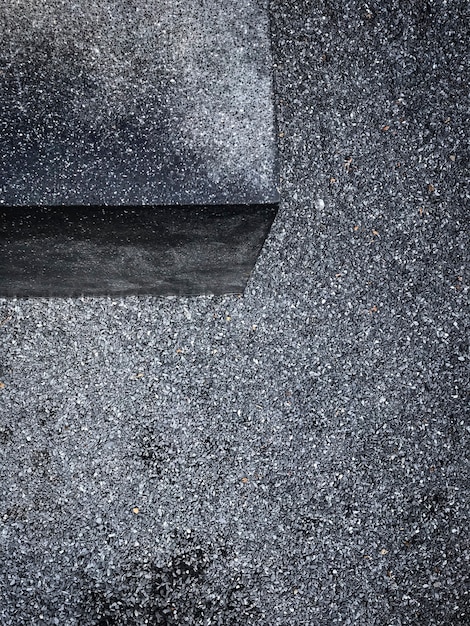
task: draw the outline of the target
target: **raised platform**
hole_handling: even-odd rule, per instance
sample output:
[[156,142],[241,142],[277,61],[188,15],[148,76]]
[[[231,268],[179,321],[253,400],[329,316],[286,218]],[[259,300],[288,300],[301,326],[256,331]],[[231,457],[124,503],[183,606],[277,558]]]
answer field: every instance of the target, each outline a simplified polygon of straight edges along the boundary
[[216,293],[242,290],[275,214],[279,195],[267,5],[255,0],[119,0],[78,0],[72,4],[53,0],[5,0],[0,7],[0,23],[6,43],[0,52],[0,295],[70,295],[80,293]]

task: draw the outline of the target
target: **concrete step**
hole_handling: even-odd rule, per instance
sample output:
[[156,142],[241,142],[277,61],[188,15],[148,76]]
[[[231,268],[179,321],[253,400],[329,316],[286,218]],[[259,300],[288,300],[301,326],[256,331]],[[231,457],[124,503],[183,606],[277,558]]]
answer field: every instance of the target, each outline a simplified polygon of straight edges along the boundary
[[5,0],[0,9],[5,44],[0,54],[0,296],[142,293],[219,293],[242,290],[274,217],[279,196],[267,3],[253,0],[132,0],[128,1],[84,0],[64,4],[58,0],[32,0],[27,3]]

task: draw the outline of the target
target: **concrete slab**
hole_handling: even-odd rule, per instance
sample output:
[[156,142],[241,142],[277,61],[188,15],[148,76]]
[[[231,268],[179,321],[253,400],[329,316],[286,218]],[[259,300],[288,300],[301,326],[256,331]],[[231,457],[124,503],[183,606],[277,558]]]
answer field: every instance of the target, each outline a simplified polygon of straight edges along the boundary
[[56,0],[5,0],[0,7],[1,52],[0,111],[0,205],[155,205],[271,203],[277,201],[276,152],[273,126],[272,71],[266,3],[250,0],[118,0],[78,0],[72,4]]
[[[0,296],[150,293],[175,294],[242,292],[273,219],[279,195],[267,2],[248,0],[145,0],[78,0],[72,4],[55,0],[7,0],[0,6],[0,135]],[[102,207],[102,211],[88,211],[88,207]],[[64,212],[51,207],[68,207]]]

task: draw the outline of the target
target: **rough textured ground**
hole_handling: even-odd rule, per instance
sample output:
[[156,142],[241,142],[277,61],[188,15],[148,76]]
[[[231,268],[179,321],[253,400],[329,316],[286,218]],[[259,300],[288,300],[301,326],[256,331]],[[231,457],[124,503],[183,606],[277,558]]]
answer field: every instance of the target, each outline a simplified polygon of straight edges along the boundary
[[465,112],[465,19],[463,2],[301,2],[273,0],[272,17],[280,137],[283,199],[280,214],[244,297],[177,299],[152,298],[1,301],[1,501],[0,624],[5,625],[111,626],[152,624],[300,626],[362,625],[371,626],[464,625],[469,621],[468,450],[468,274],[468,213],[464,210]]

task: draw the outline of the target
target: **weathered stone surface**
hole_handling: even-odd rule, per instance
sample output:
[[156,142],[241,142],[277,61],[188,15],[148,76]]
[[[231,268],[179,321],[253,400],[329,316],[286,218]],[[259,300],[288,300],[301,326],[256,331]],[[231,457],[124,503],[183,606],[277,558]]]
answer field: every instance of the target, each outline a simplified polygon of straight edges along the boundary
[[269,203],[277,201],[276,164],[268,19],[265,0],[74,0],[3,0],[0,7],[0,205],[101,205],[230,204]]

